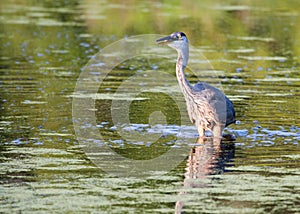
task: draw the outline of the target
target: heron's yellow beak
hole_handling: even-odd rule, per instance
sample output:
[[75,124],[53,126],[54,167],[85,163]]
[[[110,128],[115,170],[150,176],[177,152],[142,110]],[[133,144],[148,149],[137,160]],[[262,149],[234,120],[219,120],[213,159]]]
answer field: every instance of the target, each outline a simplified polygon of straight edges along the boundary
[[157,44],[168,44],[169,43],[177,40],[175,36],[175,38],[170,36],[167,36],[156,40]]

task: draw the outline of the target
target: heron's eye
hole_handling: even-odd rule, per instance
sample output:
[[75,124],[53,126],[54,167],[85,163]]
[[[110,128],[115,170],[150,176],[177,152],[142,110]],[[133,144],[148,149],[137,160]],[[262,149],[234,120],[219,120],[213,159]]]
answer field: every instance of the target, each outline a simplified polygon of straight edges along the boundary
[[181,34],[178,33],[177,36],[177,38],[181,39],[179,38],[181,38]]

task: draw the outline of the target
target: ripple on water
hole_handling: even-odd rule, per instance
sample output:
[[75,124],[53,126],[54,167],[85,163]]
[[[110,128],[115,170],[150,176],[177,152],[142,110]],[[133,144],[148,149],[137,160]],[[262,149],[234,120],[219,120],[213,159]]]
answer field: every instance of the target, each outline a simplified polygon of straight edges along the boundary
[[286,57],[278,56],[238,56],[238,58],[247,60],[252,61],[285,61],[289,58]]
[[[237,127],[227,127],[224,131],[228,133],[231,133],[237,136],[237,140],[236,145],[241,146],[269,146],[278,144],[281,145],[286,143],[298,145],[300,137],[299,127],[293,126],[287,130],[282,127],[278,127],[278,130],[273,130],[256,125],[256,126],[249,130],[247,129],[237,129]],[[117,133],[119,132],[121,133],[132,134],[133,137],[137,132],[139,136],[147,135],[153,135],[153,137],[158,135],[161,137],[167,137],[169,136],[179,138],[190,139],[194,139],[198,137],[198,134],[195,126],[188,126],[170,125],[156,124],[152,126],[148,124],[125,124],[117,126],[110,126],[110,128],[108,123],[98,125],[98,128],[106,130],[107,129]],[[122,139],[111,139],[110,142],[124,146],[125,141]],[[149,145],[149,142],[136,141],[138,142],[131,142],[132,144],[139,145]],[[210,134],[206,132],[206,136],[210,136]]]

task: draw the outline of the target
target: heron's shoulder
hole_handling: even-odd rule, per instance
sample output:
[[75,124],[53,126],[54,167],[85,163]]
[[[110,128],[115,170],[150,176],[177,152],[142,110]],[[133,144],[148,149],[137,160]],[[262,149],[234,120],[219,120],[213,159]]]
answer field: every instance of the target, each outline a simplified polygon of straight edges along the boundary
[[198,82],[193,86],[193,89],[196,91],[198,91],[200,92],[206,89],[205,84],[206,83]]
[[203,82],[199,82],[197,83],[193,86],[193,88],[194,90],[198,92],[198,91],[201,92],[205,90],[217,91],[219,92],[220,90],[209,84]]

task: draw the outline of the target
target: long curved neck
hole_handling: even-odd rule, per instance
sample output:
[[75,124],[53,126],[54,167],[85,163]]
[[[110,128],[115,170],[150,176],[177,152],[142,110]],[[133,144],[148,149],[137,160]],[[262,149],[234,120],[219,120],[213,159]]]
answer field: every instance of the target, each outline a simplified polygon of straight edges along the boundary
[[183,53],[183,52],[178,50],[178,57],[176,65],[176,74],[178,81],[179,84],[182,91],[185,97],[186,96],[187,96],[191,91],[192,86],[191,85],[188,80],[187,80],[185,75],[184,70],[187,64],[188,58],[188,51],[187,53]]

